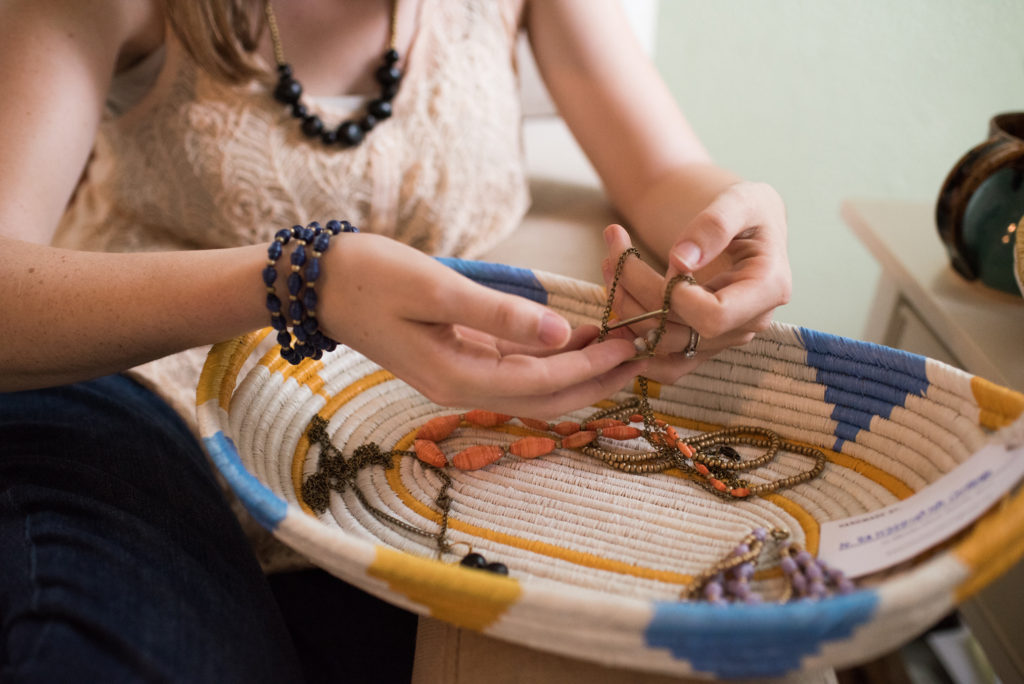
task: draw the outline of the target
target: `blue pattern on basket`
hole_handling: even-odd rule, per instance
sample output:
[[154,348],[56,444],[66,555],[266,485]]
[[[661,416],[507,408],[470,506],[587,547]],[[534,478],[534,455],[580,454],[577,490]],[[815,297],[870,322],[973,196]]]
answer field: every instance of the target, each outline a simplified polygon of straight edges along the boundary
[[287,504],[247,470],[240,460],[237,449],[232,440],[221,431],[217,431],[213,436],[203,437],[204,445],[211,459],[220,472],[224,475],[233,490],[257,522],[268,530],[273,531],[287,514]]
[[706,603],[678,602],[654,602],[655,614],[645,633],[646,644],[652,647],[668,649],[675,658],[689,662],[695,670],[722,678],[779,676],[801,669],[803,658],[820,652],[822,644],[849,638],[856,628],[872,620],[880,599],[874,591],[864,590],[815,602],[806,600],[780,604],[714,606]]
[[511,266],[503,264],[466,260],[447,257],[437,257],[438,261],[481,284],[497,290],[522,296],[526,298],[546,305],[548,301],[548,292],[538,280],[531,270]]
[[873,417],[888,418],[894,406],[905,406],[907,396],[924,396],[930,384],[927,375],[927,359],[922,356],[876,344],[849,339],[805,328],[799,328],[798,333],[807,352],[807,365],[816,369],[816,381],[826,387],[825,401],[833,405],[832,419],[838,422],[834,434],[838,437],[832,449],[840,452],[845,441],[854,441],[862,430],[870,430]]

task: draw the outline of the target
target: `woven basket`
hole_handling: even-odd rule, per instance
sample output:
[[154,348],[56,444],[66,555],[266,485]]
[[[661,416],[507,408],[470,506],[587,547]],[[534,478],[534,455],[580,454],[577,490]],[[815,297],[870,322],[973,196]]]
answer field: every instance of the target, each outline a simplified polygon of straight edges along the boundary
[[[907,497],[971,457],[1024,411],[1024,396],[924,357],[776,323],[746,346],[726,351],[669,387],[651,383],[651,407],[683,432],[740,424],[762,426],[824,451],[829,461],[822,477],[773,494],[732,503],[713,496],[679,473],[629,475],[567,450],[529,461],[507,457],[477,472],[452,471],[450,538],[510,567],[509,577],[459,567],[455,554],[438,559],[433,542],[371,515],[366,501],[417,528],[436,529],[440,519],[433,502],[441,484],[438,475],[411,457],[360,471],[358,492],[333,493],[327,511],[315,516],[298,495],[303,480],[316,471],[320,449],[304,434],[315,415],[326,420],[331,442],[347,456],[364,443],[375,442],[384,449],[409,448],[415,430],[431,417],[454,413],[432,403],[359,354],[345,347],[294,368],[281,361],[267,329],[213,347],[198,386],[198,416],[203,440],[212,459],[251,513],[282,541],[344,580],[401,607],[525,645],[611,665],[672,674],[717,677],[773,676],[864,661],[908,641],[1012,565],[1024,552],[1024,494],[1010,495],[954,540],[865,583],[851,594],[814,601],[717,606],[677,598],[693,576],[730,551],[753,527],[781,527],[812,553],[817,552],[821,523],[869,512]],[[448,264],[482,283],[545,303],[577,324],[599,320],[605,295],[599,286],[549,274],[477,262],[449,260]],[[464,427],[448,440],[445,450],[518,439],[522,431],[508,425],[501,430]],[[789,453],[763,470],[766,478],[786,477],[806,467],[806,460]],[[770,557],[760,565],[754,582],[768,594],[783,582]],[[590,407],[568,416],[577,421],[595,411]]]

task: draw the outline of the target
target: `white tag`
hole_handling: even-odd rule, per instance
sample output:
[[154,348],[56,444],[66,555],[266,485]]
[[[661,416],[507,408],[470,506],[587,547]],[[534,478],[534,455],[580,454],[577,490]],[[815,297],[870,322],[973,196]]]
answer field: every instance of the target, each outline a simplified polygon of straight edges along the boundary
[[912,496],[887,507],[849,518],[822,523],[820,533],[819,558],[853,578],[879,571],[907,560],[949,538],[973,522],[1016,485],[1024,475],[1024,445],[1011,448],[1001,444],[989,444],[953,470]]

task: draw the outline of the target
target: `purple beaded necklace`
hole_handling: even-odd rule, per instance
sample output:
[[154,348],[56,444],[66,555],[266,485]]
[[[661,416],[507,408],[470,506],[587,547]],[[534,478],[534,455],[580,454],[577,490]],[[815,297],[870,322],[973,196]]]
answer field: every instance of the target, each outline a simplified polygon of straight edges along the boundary
[[301,83],[294,77],[291,66],[286,62],[276,19],[270,0],[266,0],[265,12],[272,41],[278,74],[278,80],[273,92],[274,99],[289,106],[291,115],[301,121],[301,130],[310,139],[318,138],[325,146],[354,147],[362,142],[366,134],[381,122],[393,115],[392,100],[396,96],[403,73],[397,66],[400,56],[396,49],[396,33],[398,0],[391,0],[388,48],[382,58],[382,65],[374,72],[381,89],[379,96],[369,102],[361,117],[345,120],[334,128],[329,127],[301,101],[303,89]]

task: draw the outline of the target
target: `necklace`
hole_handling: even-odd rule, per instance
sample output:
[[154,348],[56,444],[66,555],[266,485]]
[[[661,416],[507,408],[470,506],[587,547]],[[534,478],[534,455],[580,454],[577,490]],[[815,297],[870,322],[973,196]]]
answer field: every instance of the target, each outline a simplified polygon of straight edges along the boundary
[[[821,450],[785,440],[771,430],[753,426],[734,426],[682,439],[671,425],[655,416],[648,403],[646,378],[640,377],[641,395],[594,414],[584,422],[565,421],[554,423],[479,410],[437,417],[418,428],[412,452],[420,461],[440,469],[451,467],[461,470],[477,470],[510,455],[524,460],[546,455],[558,449],[573,449],[623,472],[646,474],[676,469],[691,476],[698,485],[721,498],[735,500],[764,495],[805,482],[820,475],[827,462]],[[514,418],[527,428],[550,435],[523,437],[506,446],[480,445],[468,447],[448,458],[438,445],[461,426],[492,428],[508,423]],[[768,465],[781,452],[790,452],[813,460],[810,467],[790,477],[753,484],[739,477],[740,473]],[[632,440],[643,436],[652,449],[611,449],[598,445],[601,440]],[[743,445],[764,450],[758,457],[744,459],[734,447]]]
[[393,111],[392,102],[397,93],[403,72],[396,66],[400,58],[396,46],[397,10],[399,0],[391,0],[388,47],[383,56],[381,66],[375,71],[375,77],[380,86],[380,95],[368,103],[366,110],[360,118],[344,120],[335,128],[330,128],[302,102],[303,87],[294,75],[291,66],[286,62],[276,18],[270,0],[266,0],[265,12],[273,46],[275,61],[277,65],[278,79],[272,95],[278,101],[289,106],[291,115],[301,121],[301,130],[309,139],[318,138],[325,146],[338,145],[350,148],[361,143],[368,132],[381,122],[391,116]]
[[[318,515],[328,509],[331,492],[353,491],[363,507],[381,522],[433,541],[438,558],[455,553],[456,545],[467,545],[470,551],[459,562],[464,566],[507,575],[510,569],[501,562],[489,562],[466,542],[450,542],[448,535],[452,501],[449,491],[454,482],[448,470],[478,470],[506,457],[533,459],[560,449],[574,450],[615,469],[634,474],[652,474],[674,469],[692,478],[697,485],[722,499],[736,501],[768,495],[818,477],[826,466],[826,457],[819,449],[787,440],[771,430],[754,426],[735,426],[682,438],[668,422],[656,416],[650,404],[647,378],[638,376],[639,395],[591,415],[583,421],[550,422],[478,409],[432,418],[417,429],[411,450],[385,450],[375,443],[362,443],[348,459],[331,443],[325,419],[315,416],[306,430],[309,441],[321,447],[317,471],[302,481],[300,497]],[[370,466],[389,468],[401,457],[413,457],[440,478],[441,486],[433,502],[440,515],[438,530],[423,529],[396,517],[370,503],[356,479],[360,470]],[[790,535],[785,530],[755,528],[729,554],[693,578],[680,594],[682,600],[703,600],[716,606],[733,602],[758,603],[764,599],[749,586],[766,541],[783,542]],[[796,599],[817,599],[853,591],[855,586],[837,569],[829,567],[791,541],[780,549],[780,565],[785,581],[780,603]],[[513,420],[536,433],[504,445],[472,445],[449,457],[443,453],[439,445],[461,427],[498,429]],[[789,477],[754,483],[738,476],[769,464],[784,450],[814,461],[809,467]],[[667,283],[658,325],[645,340],[645,353],[652,355],[666,328],[672,289],[680,282],[694,283],[686,276],[677,276]],[[620,255],[602,316],[599,340],[607,336],[616,292],[626,259],[640,254],[632,248]],[[610,449],[600,442],[638,440],[646,441],[648,448]],[[760,455],[745,459],[733,446],[744,446],[762,450]]]
[[[315,418],[309,429],[310,441],[320,443],[324,451],[316,472],[302,484],[302,499],[317,513],[326,509],[331,489],[341,491],[347,486],[353,487],[367,506],[353,479],[359,469],[372,463],[389,467],[396,456],[414,457],[443,478],[444,486],[435,503],[443,514],[440,532],[424,532],[369,506],[376,517],[434,540],[440,555],[449,551],[447,523],[451,500],[446,492],[452,481],[446,469],[477,470],[508,456],[531,460],[559,449],[575,450],[614,469],[635,474],[650,474],[675,469],[691,477],[698,486],[723,499],[735,501],[770,494],[819,477],[826,465],[826,457],[819,449],[786,440],[772,430],[754,426],[733,426],[684,438],[670,424],[656,416],[649,402],[648,379],[639,375],[640,395],[595,413],[582,422],[566,421],[555,423],[482,410],[434,417],[417,429],[412,450],[384,450],[375,443],[360,445],[351,459],[346,459],[330,442],[323,419]],[[438,445],[464,425],[479,428],[498,428],[514,419],[537,434],[522,438],[507,445],[476,445],[465,448],[449,458]],[[772,463],[781,451],[793,453],[812,460],[811,466],[789,477],[753,483],[738,475]],[[608,334],[614,299],[625,262],[631,256],[640,257],[636,249],[628,249],[618,259],[602,317],[599,341]],[[673,287],[689,277],[680,274],[667,283],[658,326],[647,341],[647,354],[652,354],[665,331]],[[610,449],[600,443],[607,440],[626,441],[642,438],[649,444],[647,449]],[[745,446],[763,450],[757,457],[744,459],[734,446]]]

